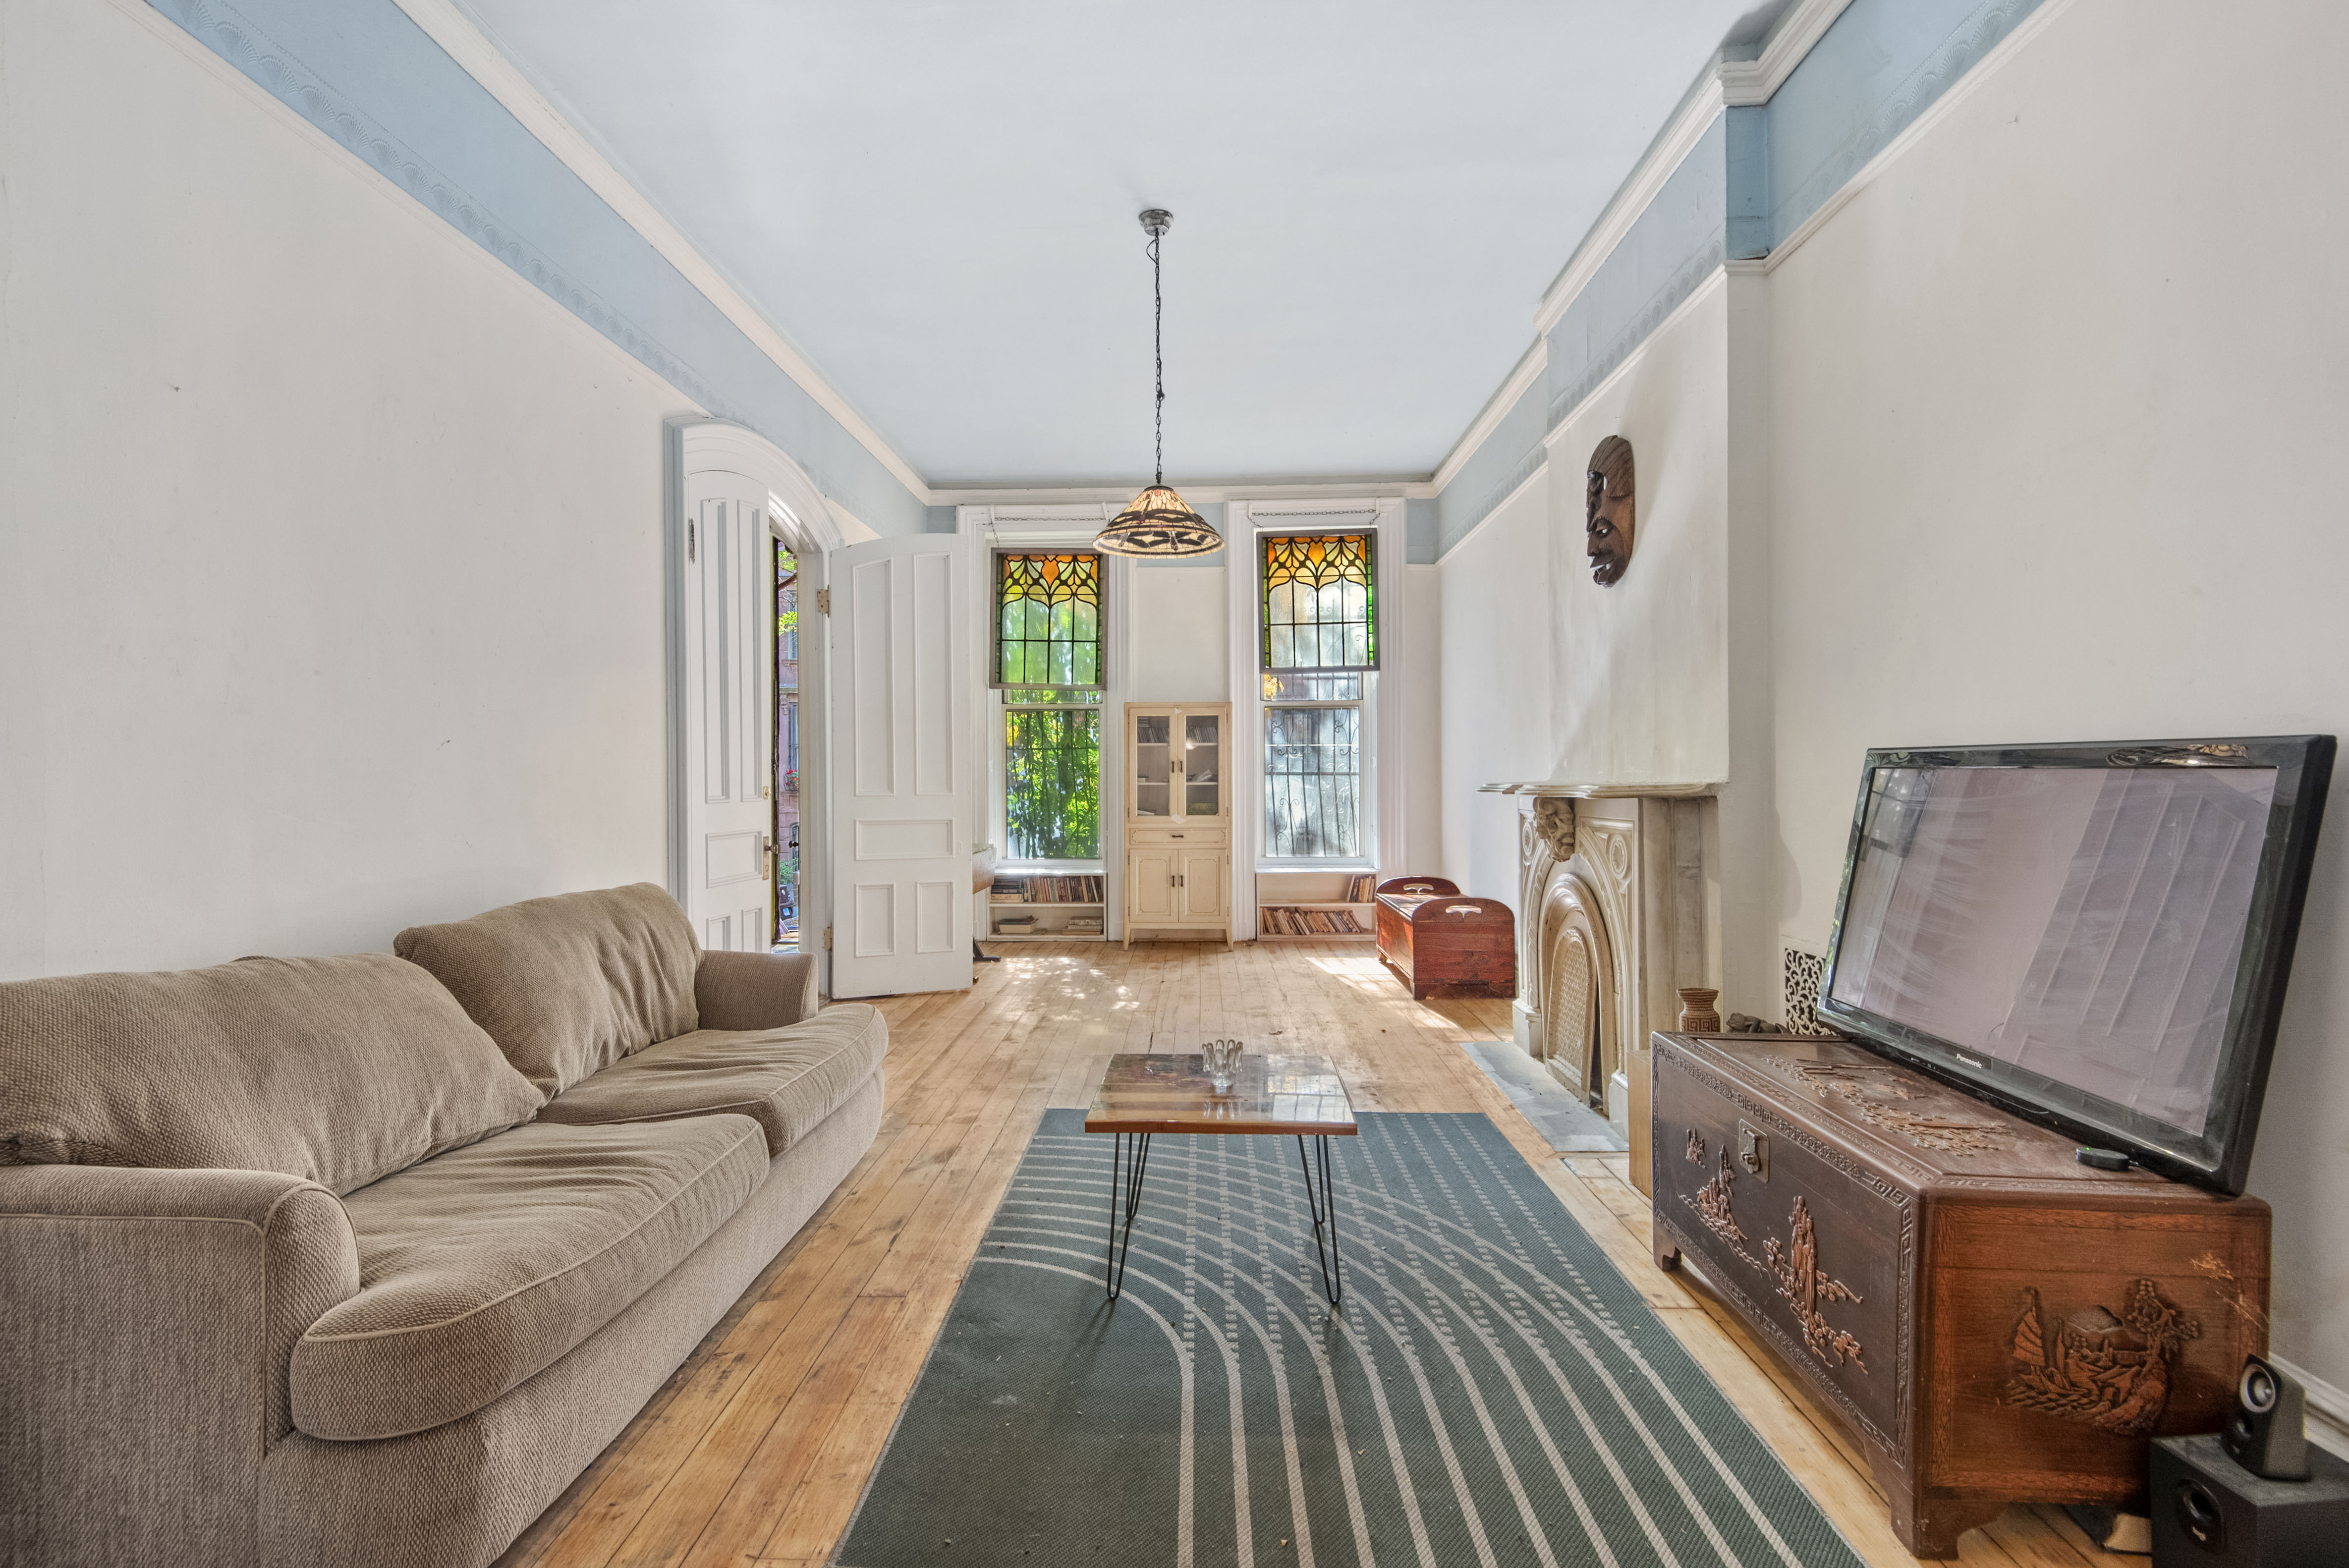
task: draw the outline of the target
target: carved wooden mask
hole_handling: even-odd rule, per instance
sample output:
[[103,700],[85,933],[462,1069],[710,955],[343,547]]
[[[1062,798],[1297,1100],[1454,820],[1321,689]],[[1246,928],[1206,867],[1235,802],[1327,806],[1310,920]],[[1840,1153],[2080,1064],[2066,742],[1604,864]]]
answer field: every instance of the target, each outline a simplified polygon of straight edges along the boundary
[[1595,448],[1588,465],[1586,500],[1586,552],[1590,563],[1593,581],[1601,587],[1611,586],[1622,579],[1633,552],[1635,527],[1635,480],[1631,444],[1619,436],[1609,436]]

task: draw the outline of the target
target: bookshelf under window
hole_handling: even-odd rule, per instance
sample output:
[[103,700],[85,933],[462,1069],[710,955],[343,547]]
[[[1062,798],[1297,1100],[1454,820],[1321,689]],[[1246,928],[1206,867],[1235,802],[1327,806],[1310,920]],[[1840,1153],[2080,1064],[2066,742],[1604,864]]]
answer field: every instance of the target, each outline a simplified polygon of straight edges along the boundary
[[989,938],[999,941],[1042,940],[1102,940],[1105,910],[1105,880],[1102,872],[1070,872],[998,871],[989,893]]

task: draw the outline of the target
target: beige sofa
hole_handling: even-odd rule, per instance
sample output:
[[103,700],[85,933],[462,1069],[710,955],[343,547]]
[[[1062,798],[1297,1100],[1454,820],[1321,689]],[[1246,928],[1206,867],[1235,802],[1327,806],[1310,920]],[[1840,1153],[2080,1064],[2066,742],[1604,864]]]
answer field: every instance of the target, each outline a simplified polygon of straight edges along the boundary
[[615,1436],[857,1161],[879,1127],[886,1025],[869,1006],[817,1011],[810,960],[699,951],[683,914],[660,889],[640,886],[532,902],[399,934],[393,955],[251,960],[191,972],[84,975],[0,985],[0,1564],[451,1568],[490,1563]]

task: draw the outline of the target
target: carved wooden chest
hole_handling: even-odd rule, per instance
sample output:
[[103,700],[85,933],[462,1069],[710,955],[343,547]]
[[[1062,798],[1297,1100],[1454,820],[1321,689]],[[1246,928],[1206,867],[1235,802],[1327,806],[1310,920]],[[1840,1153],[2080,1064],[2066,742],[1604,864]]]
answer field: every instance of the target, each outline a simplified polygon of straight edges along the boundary
[[1419,877],[1389,880],[1377,887],[1375,914],[1378,955],[1410,989],[1413,998],[1426,997],[1437,987],[1462,987],[1505,998],[1516,995],[1515,919],[1507,905],[1494,900],[1460,895],[1454,883],[1441,878]]
[[2137,1170],[2111,1173],[2080,1165],[2075,1142],[1839,1040],[1657,1034],[1653,1039],[1651,1161],[1656,1257],[1670,1269],[1686,1253],[1715,1288],[1847,1424],[1872,1464],[1901,1542],[1919,1556],[1955,1556],[1958,1533],[1996,1517],[2010,1501],[2128,1503],[2147,1487],[2151,1436],[2219,1429],[2245,1354],[2265,1351],[2271,1211],[2257,1198],[2226,1199]]

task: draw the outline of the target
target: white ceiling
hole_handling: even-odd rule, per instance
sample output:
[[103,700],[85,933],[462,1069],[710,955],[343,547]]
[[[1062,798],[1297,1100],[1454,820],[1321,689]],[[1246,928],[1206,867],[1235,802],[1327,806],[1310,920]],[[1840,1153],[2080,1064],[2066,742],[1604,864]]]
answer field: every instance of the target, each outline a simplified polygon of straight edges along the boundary
[[1168,473],[1177,483],[1428,475],[1528,345],[1537,300],[1719,44],[1754,36],[1785,0],[461,0],[490,38],[838,388],[933,486],[1135,484],[1150,468],[1150,274],[1135,212],[1154,204],[1175,214],[1165,243]]

